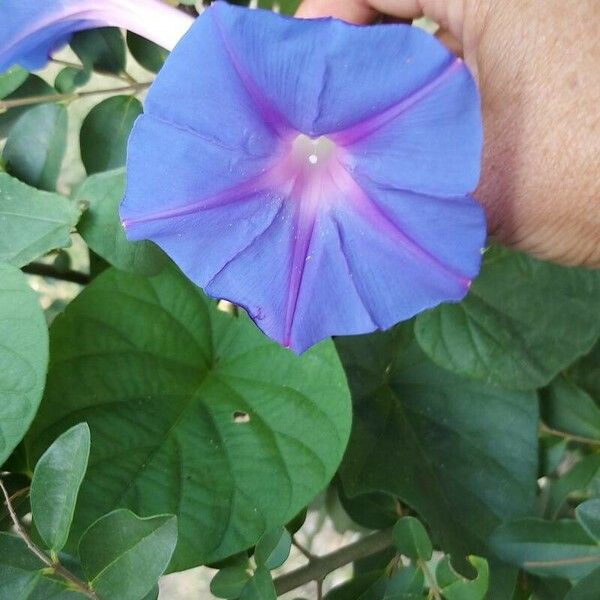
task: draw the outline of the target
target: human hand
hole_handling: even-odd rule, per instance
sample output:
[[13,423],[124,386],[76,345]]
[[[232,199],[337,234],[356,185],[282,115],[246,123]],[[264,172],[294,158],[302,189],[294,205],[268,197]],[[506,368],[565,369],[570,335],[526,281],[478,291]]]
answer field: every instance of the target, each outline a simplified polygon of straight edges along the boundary
[[296,15],[305,18],[333,16],[355,23],[370,23],[380,15],[403,19],[411,19],[425,15],[441,25],[440,38],[453,50],[462,55],[476,78],[481,91],[485,138],[482,177],[475,195],[486,210],[490,234],[499,241],[545,259],[571,265],[600,266],[600,43],[597,35],[600,30],[600,3],[596,0],[504,0],[500,3],[489,0],[305,0]]

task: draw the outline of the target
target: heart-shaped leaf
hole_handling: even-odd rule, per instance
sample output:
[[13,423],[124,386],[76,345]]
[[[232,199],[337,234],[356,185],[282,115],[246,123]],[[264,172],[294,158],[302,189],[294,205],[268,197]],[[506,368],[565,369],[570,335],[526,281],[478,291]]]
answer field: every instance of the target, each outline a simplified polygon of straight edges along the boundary
[[110,269],[97,278],[54,322],[51,331],[52,359],[45,398],[30,437],[31,454],[38,455],[60,432],[83,419],[88,422],[93,436],[89,467],[79,497],[73,531],[80,532],[99,516],[117,507],[127,507],[142,515],[171,512],[179,517],[179,543],[171,567],[174,571],[217,560],[254,545],[263,532],[289,522],[331,479],[344,453],[350,426],[350,403],[346,380],[333,345],[328,341],[299,357],[264,337],[246,316],[237,317],[223,313],[172,266],[148,279]]
[[600,302],[600,271],[562,267],[539,261],[519,253],[494,246],[486,254],[481,274],[474,282],[466,299],[458,304],[447,304],[422,314],[417,318],[416,331],[418,342],[432,360],[443,367],[464,376],[513,389],[533,389],[545,385],[559,372],[580,356],[589,351],[600,333],[598,310]]
[[537,468],[538,411],[536,394],[503,390],[460,378],[430,362],[416,344],[412,331],[412,322],[383,333],[339,339],[337,345],[349,379],[355,412],[351,439],[340,470],[344,490],[351,496],[374,491],[385,491],[398,497],[415,509],[428,524],[436,541],[456,559],[469,553],[487,552],[486,538],[500,520],[530,514],[533,509]]

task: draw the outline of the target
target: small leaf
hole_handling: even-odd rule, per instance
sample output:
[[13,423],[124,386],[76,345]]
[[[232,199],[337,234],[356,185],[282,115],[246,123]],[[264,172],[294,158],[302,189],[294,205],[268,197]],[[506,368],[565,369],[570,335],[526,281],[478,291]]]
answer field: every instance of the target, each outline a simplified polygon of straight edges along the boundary
[[118,509],[104,516],[91,525],[81,538],[79,546],[79,553],[84,570],[91,586],[102,599],[139,600],[149,593],[167,567],[176,545],[177,537],[177,518],[172,515],[155,516],[143,519],[128,510]]
[[117,73],[124,71],[125,67],[126,56],[124,39],[119,29],[110,27],[103,27],[77,32],[71,38],[70,46],[82,62],[86,70],[94,69],[102,72]]
[[277,596],[269,570],[264,567],[259,567],[247,583],[243,589],[239,600],[277,600]]
[[393,542],[399,553],[415,560],[420,559],[424,561],[430,561],[433,550],[429,535],[420,521],[413,517],[403,517],[395,525],[393,531]]
[[[7,95],[3,100],[12,100],[49,95],[55,95],[58,91],[37,75],[30,74],[23,83],[15,90]],[[36,107],[31,105],[12,107],[4,112],[0,112],[0,138],[7,137],[11,129],[20,116]]]
[[512,389],[528,390],[544,386],[576,359],[589,351],[600,333],[600,321],[597,317],[597,308],[600,302],[600,271],[564,267],[539,261],[517,252],[494,246],[486,253],[481,274],[474,282],[466,299],[458,304],[446,304],[420,315],[417,319],[415,330],[419,344],[433,361],[456,374]]
[[134,59],[144,68],[152,72],[157,73],[161,68],[169,54],[169,52],[160,46],[151,41],[144,38],[128,30],[127,35],[127,45]]
[[57,104],[43,104],[30,109],[21,116],[12,128],[5,145],[2,156],[6,166],[6,170],[26,183],[38,188],[52,191],[56,189],[56,184],[65,151],[67,139],[67,112],[64,106]]
[[68,66],[61,70],[56,77],[54,84],[56,89],[61,93],[71,93],[78,87],[85,85],[89,80],[91,76],[91,71],[86,71],[88,70]]
[[424,577],[422,570],[412,566],[399,568],[391,577],[379,571],[368,573],[354,577],[343,585],[334,588],[326,595],[326,600],[419,600],[423,599]]
[[591,352],[573,364],[567,371],[568,378],[574,382],[579,387],[588,393],[595,401],[600,403],[600,339],[592,349]]
[[600,440],[600,409],[592,397],[567,377],[561,375],[554,380],[548,388],[543,391],[541,407],[543,421],[551,428],[578,436]]
[[490,574],[488,564],[486,560],[482,558],[474,556],[469,557],[469,560],[476,570],[477,574],[474,580],[468,579],[459,574],[453,569],[448,556],[445,556],[438,564],[436,568],[436,580],[446,600],[484,600],[488,591]]
[[118,207],[123,197],[125,185],[124,169],[117,170],[93,175],[87,178],[77,191],[75,199],[89,205],[78,225],[78,230],[88,245],[94,252],[119,269],[144,275],[156,275],[170,262],[165,254],[153,243],[148,241],[132,242],[127,240],[119,218]]
[[564,598],[564,600],[598,600],[600,593],[600,566],[578,582],[567,594]]
[[15,66],[0,74],[0,99],[4,98],[20,87],[26,80],[29,74],[27,71],[17,66]]
[[127,141],[134,122],[142,111],[141,102],[133,96],[120,95],[111,97],[94,106],[84,119],[80,133],[81,157],[86,170],[89,174],[113,169],[124,166],[125,162]]
[[90,448],[90,433],[88,427],[84,422],[68,430],[59,437],[42,456],[36,465],[32,479],[30,496],[33,518],[37,529],[49,549],[57,554],[65,545],[73,518],[77,497],[87,466]]
[[590,536],[593,539],[600,544],[600,498],[595,498],[578,505],[575,511],[577,519],[581,525]]
[[584,577],[600,565],[600,546],[592,541],[576,520],[545,521],[533,518],[513,521],[502,525],[495,530],[490,539],[491,546],[499,557],[508,562],[540,576],[573,579]]
[[232,566],[219,570],[210,583],[210,590],[213,595],[217,597],[232,600],[239,598],[246,584],[249,580],[251,576],[247,568],[239,566]]
[[80,216],[80,211],[76,205],[58,194],[40,191],[25,184],[5,173],[0,173],[0,261],[21,267],[54,249],[71,246],[70,234]]
[[593,454],[585,457],[574,465],[564,474],[558,479],[551,482],[548,488],[546,504],[544,515],[548,518],[554,519],[558,516],[562,507],[572,492],[585,489],[600,471],[600,454]]
[[259,540],[256,545],[254,556],[256,561],[259,566],[263,566],[270,570],[275,569],[282,565],[287,559],[290,553],[292,540],[289,532],[283,527],[266,532]]
[[0,531],[0,597],[7,600],[27,598],[35,588],[41,576],[41,569],[46,566],[28,550],[24,542],[19,537]]
[[383,529],[394,526],[398,519],[398,503],[394,496],[390,494],[381,492],[373,492],[352,497],[348,497],[345,493],[341,484],[338,487],[338,493],[340,501],[344,509],[353,521],[362,526],[371,529]]
[[0,466],[5,461],[26,433],[39,405],[44,387],[48,358],[48,332],[43,312],[39,305],[36,295],[27,284],[25,276],[15,267],[0,262]]

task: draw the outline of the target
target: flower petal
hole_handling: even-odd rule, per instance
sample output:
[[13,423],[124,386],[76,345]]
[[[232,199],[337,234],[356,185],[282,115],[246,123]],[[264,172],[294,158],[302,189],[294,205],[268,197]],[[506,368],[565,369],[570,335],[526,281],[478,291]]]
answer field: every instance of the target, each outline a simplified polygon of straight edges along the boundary
[[120,213],[129,239],[152,239],[162,247],[197,285],[204,287],[219,269],[267,225],[282,201],[274,193],[267,197],[257,179],[265,169],[265,158],[245,155],[240,150],[219,145],[190,129],[183,129],[147,114],[140,117],[135,123],[128,152],[128,171],[126,197],[121,206]]
[[376,180],[381,185],[434,195],[463,195],[472,191],[479,181],[482,143],[481,117],[477,90],[470,74],[460,59],[454,59],[435,78],[393,107],[345,130],[331,136],[334,141],[344,146],[348,150],[347,165],[355,175]]
[[345,129],[393,106],[438,76],[453,59],[452,55],[429,34],[416,28],[398,25],[361,27],[350,25],[336,19],[320,19],[302,20],[282,17],[267,11],[245,11],[217,1],[207,12],[220,30],[233,62],[261,102],[286,120],[295,129],[315,137]]
[[145,37],[170,50],[184,34],[194,21],[191,17],[157,0],[1,0],[0,10],[0,73],[17,64],[28,70],[38,69],[45,65],[51,53],[67,42],[72,33],[80,30],[103,26],[114,26],[126,28]]

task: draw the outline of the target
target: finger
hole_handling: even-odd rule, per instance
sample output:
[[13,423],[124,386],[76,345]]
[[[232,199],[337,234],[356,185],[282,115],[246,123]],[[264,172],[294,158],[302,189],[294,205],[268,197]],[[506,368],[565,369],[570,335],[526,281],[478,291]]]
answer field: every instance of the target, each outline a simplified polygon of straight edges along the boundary
[[447,30],[443,29],[439,29],[435,34],[438,40],[443,44],[453,53],[458,56],[463,57],[463,47],[462,42],[455,37],[452,33]]
[[333,16],[352,23],[361,24],[370,23],[379,15],[384,14],[388,16],[403,19],[412,19],[423,15],[419,0],[304,0],[295,15],[301,18],[315,18]]

